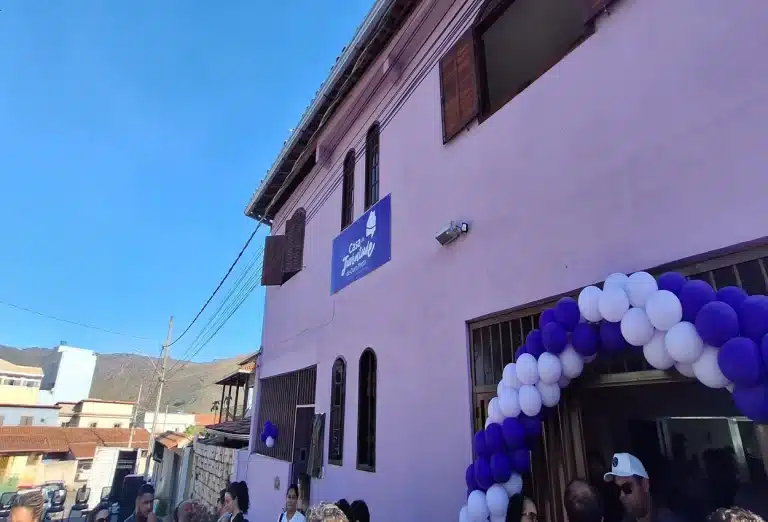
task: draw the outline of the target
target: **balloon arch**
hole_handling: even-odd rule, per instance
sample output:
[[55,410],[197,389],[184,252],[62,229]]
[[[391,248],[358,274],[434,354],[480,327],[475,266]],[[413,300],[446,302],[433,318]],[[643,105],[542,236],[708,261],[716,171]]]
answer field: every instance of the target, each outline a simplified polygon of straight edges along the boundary
[[474,462],[466,468],[468,498],[460,513],[460,522],[502,522],[505,518],[509,497],[522,491],[522,474],[530,468],[530,442],[540,435],[543,414],[559,402],[562,389],[582,374],[583,368],[601,353],[617,353],[628,347],[640,348],[650,366],[660,370],[675,369],[711,388],[728,388],[740,413],[757,422],[768,423],[768,295],[748,295],[741,288],[730,286],[716,291],[704,281],[687,279],[679,273],[669,272],[656,279],[644,271],[628,276],[619,272],[606,278],[602,289],[592,286],[584,288],[576,299],[565,297],[541,314],[538,328],[529,333],[525,343],[516,353],[515,362],[506,365],[497,388],[497,396],[490,400],[485,428],[474,435],[473,446]]

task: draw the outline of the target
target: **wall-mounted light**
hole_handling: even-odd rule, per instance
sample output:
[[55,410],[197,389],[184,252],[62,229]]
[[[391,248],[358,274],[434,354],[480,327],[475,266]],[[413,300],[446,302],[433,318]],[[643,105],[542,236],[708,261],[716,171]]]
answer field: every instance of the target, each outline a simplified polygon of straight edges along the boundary
[[452,221],[441,229],[436,236],[436,240],[443,246],[444,246],[452,242],[462,235],[468,233],[469,229],[469,224],[465,222],[454,222]]

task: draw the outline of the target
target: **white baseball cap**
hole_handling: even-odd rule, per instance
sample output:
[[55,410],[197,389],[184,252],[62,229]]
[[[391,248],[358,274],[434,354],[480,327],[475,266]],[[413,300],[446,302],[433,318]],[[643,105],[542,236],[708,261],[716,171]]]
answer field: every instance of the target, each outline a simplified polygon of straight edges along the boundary
[[604,475],[604,479],[607,483],[613,481],[615,477],[627,477],[636,476],[648,479],[649,477],[645,467],[639,459],[633,455],[628,453],[617,453],[613,455],[611,471]]

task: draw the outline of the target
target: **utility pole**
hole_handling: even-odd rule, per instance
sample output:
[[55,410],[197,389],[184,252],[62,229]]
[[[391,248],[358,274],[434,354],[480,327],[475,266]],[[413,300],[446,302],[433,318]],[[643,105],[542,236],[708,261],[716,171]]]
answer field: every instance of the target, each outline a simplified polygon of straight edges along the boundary
[[171,343],[172,339],[173,316],[169,318],[167,341],[163,346],[163,350],[160,371],[159,381],[156,399],[155,411],[154,413],[151,431],[149,437],[144,475],[145,479],[148,477],[150,464],[154,442],[154,434],[156,429],[157,419],[159,412],[165,379],[169,347]]
[[134,437],[135,428],[138,410],[140,404],[143,385],[143,381],[140,386],[136,403],[133,413],[131,423],[130,429],[130,433],[128,445],[128,449],[132,449],[132,445]]
[[167,418],[168,413],[169,405],[170,404],[166,403],[165,410],[165,414],[163,420],[162,428],[161,433],[165,433],[166,428]]

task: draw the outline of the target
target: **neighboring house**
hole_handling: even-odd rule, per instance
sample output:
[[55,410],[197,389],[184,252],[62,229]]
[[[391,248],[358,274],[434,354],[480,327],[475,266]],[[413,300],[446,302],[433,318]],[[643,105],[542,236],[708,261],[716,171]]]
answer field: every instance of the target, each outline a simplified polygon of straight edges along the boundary
[[[251,520],[273,520],[285,501],[285,487],[303,473],[312,474],[310,500],[364,498],[377,520],[453,520],[466,499],[465,469],[472,459],[472,431],[481,429],[503,368],[538,323],[541,308],[615,273],[674,268],[717,285],[742,285],[749,293],[766,293],[768,156],[768,68],[754,66],[765,58],[767,11],[763,1],[677,0],[611,1],[485,0],[378,0],[332,69],[248,205],[245,214],[272,227],[265,243],[262,283],[267,286],[247,477],[252,497]],[[583,439],[554,437],[555,421],[582,426],[581,411],[566,399],[545,425],[548,445],[535,454],[534,491],[543,519],[558,520],[560,483],[584,467]],[[277,444],[268,449],[258,436],[266,419],[278,426]],[[313,444],[318,413],[328,415],[323,443]],[[319,454],[322,474],[308,456]]]
[[42,368],[29,366],[24,366],[13,364],[0,358],[0,402],[11,404],[25,404],[32,405],[37,404],[42,380],[44,375]]
[[[178,412],[174,413],[168,413],[160,412],[157,416],[154,433],[156,434],[168,432],[179,432],[183,433],[189,426],[194,426],[196,422],[195,419],[195,414]],[[155,416],[154,412],[146,412],[138,417],[137,425],[150,431],[152,430]]]
[[156,491],[156,497],[169,501],[169,506],[176,506],[181,500],[187,490],[189,480],[189,468],[190,451],[185,451],[192,442],[192,438],[186,436],[182,433],[167,431],[155,437],[155,442],[153,452],[154,469],[152,475],[155,481]]
[[0,404],[0,426],[59,426],[59,406],[54,406],[31,404]]
[[254,370],[257,363],[259,354],[257,353],[240,362],[236,371],[214,383],[222,387],[221,399],[213,405],[212,410],[218,413],[218,422],[224,422],[245,417],[254,397],[252,391],[255,380]]
[[29,484],[37,484],[51,480],[63,480],[70,489],[81,487],[88,479],[91,463],[98,446],[128,447],[130,440],[132,448],[140,449],[140,457],[149,442],[149,433],[142,429],[135,429],[132,436],[130,429],[117,429],[111,428],[101,429],[24,426],[2,426],[0,430],[0,481],[16,480],[20,485]]
[[132,419],[135,403],[126,401],[110,401],[95,399],[86,399],[75,403],[61,402],[56,404],[61,407],[59,415],[59,422],[60,426],[75,427],[102,428],[129,428]]
[[97,356],[95,351],[69,346],[62,342],[51,355],[46,358],[44,365],[45,376],[42,383],[41,402],[53,404],[60,402],[77,402],[89,397],[95,370]]

